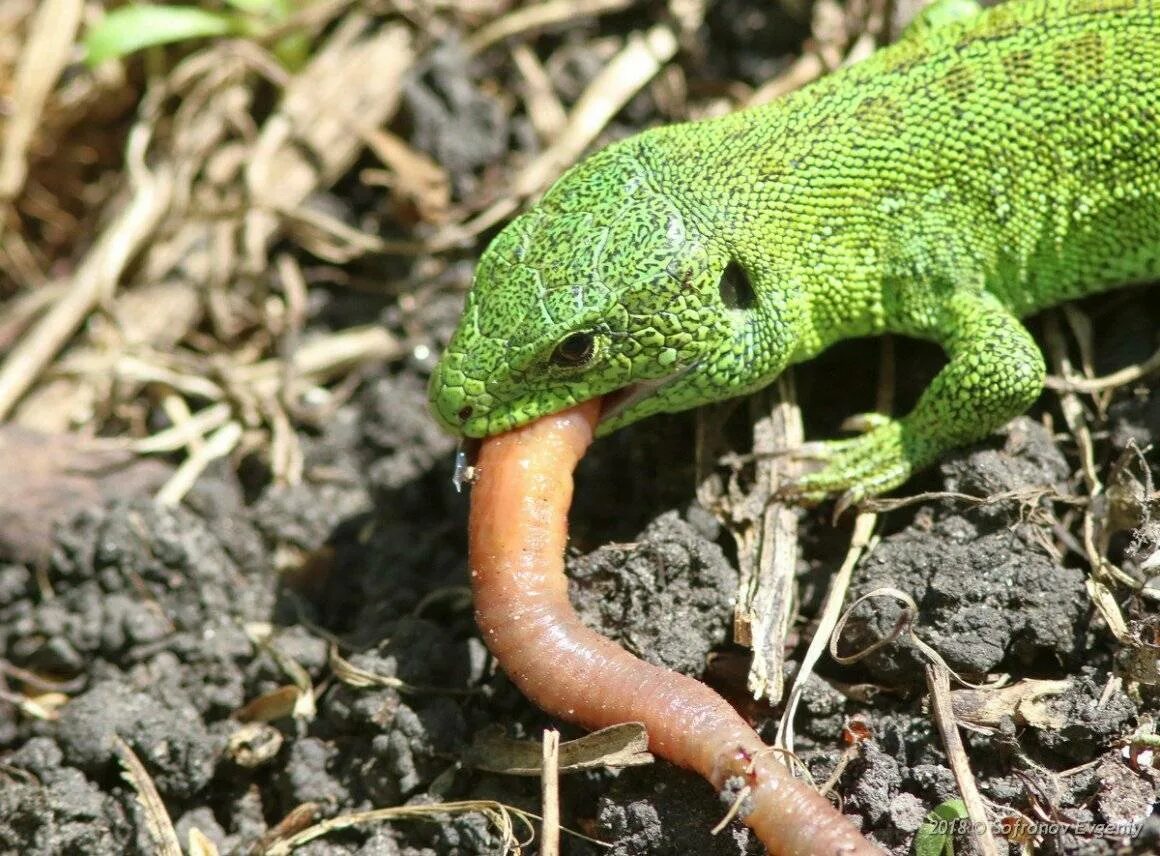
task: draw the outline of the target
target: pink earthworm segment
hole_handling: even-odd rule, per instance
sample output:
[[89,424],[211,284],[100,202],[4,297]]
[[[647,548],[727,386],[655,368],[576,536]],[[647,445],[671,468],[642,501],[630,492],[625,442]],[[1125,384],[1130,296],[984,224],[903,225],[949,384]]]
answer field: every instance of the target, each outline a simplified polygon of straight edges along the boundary
[[601,407],[597,399],[482,442],[470,511],[469,557],[478,626],[497,661],[527,697],[551,715],[594,729],[634,720],[646,724],[652,753],[701,774],[719,791],[749,789],[740,815],[774,856],[854,856],[883,853],[866,839],[825,799],[789,773],[741,716],[720,696],[699,681],[641,661],[610,640],[583,625],[569,603],[564,565],[568,512],[573,494],[572,472],[590,444]]

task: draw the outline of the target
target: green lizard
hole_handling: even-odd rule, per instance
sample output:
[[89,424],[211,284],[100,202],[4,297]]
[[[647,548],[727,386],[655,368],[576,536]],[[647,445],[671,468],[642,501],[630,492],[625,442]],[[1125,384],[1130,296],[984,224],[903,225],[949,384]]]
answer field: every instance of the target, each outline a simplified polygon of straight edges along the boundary
[[898,485],[949,448],[979,439],[1028,407],[1042,391],[1045,370],[1042,354],[1018,318],[1070,298],[1160,277],[1160,0],[1014,0],[984,11],[966,0],[941,0],[890,47],[771,104],[711,120],[653,129],[609,146],[565,173],[537,204],[505,227],[482,256],[461,322],[430,382],[430,401],[440,422],[468,438],[495,434],[590,398],[604,395],[600,435],[657,412],[675,411],[750,392],[841,339],[890,332],[933,340],[949,358],[911,412],[898,420],[871,413],[858,437],[809,445],[802,452],[823,462],[790,488],[807,501],[840,492],[847,503]]

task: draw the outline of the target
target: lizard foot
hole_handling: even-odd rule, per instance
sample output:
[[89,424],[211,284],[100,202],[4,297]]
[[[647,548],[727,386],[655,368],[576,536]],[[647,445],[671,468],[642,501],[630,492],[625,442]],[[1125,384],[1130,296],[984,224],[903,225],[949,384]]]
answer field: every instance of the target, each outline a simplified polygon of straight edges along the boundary
[[795,460],[804,464],[805,472],[783,485],[779,493],[783,498],[813,504],[832,496],[838,496],[835,517],[839,516],[849,507],[868,497],[891,489],[906,481],[916,468],[915,456],[909,447],[904,422],[877,414],[869,414],[857,418],[854,426],[868,429],[862,435],[847,439],[807,443],[787,453]]

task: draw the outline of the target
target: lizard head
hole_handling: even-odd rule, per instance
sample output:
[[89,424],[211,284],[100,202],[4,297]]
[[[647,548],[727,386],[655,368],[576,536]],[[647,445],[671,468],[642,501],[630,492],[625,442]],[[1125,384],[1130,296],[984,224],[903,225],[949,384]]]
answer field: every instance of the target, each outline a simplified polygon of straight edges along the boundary
[[718,396],[697,389],[712,381],[705,359],[729,334],[730,314],[722,304],[721,278],[729,260],[672,201],[654,188],[633,149],[624,143],[609,147],[566,173],[538,204],[505,227],[482,254],[460,323],[430,381],[430,403],[440,423],[456,434],[477,438],[499,433],[594,397],[604,397],[599,433],[603,434],[650,414],[687,408]]

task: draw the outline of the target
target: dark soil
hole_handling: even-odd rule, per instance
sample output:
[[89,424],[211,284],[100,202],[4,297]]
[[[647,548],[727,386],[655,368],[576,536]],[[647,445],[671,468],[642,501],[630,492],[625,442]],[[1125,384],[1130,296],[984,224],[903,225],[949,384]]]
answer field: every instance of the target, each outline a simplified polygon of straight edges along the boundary
[[[295,807],[311,803],[320,815],[441,799],[492,799],[536,810],[537,781],[470,771],[456,764],[474,735],[491,723],[533,739],[548,722],[495,671],[473,628],[465,587],[465,501],[450,488],[452,443],[430,427],[419,371],[408,368],[370,381],[323,433],[309,438],[306,481],[296,488],[266,488],[251,502],[225,467],[176,509],[142,499],[91,505],[57,526],[51,555],[41,567],[11,563],[0,568],[0,642],[6,661],[41,675],[78,676],[55,723],[9,714],[0,720],[4,757],[0,839],[7,853],[149,852],[132,792],[120,777],[112,739],[121,736],[144,762],[181,834],[195,826],[227,852],[243,852]],[[856,570],[852,596],[887,585],[907,592],[920,605],[915,628],[963,677],[1070,678],[1070,690],[1050,701],[1054,728],[1035,727],[1008,716],[987,735],[970,736],[971,758],[987,798],[1026,811],[1044,801],[1071,821],[1140,821],[1156,799],[1157,776],[1126,762],[1116,746],[1154,706],[1147,688],[1106,692],[1116,647],[1085,596],[1083,562],[1045,549],[1053,533],[1016,501],[970,509],[942,500],[890,513],[889,533]],[[634,428],[596,446],[579,479],[578,538],[596,543],[605,518],[648,520],[629,543],[603,545],[569,559],[573,597],[585,620],[647,659],[690,674],[704,674],[708,656],[724,649],[736,575],[718,524],[690,503],[692,484],[670,458],[691,456],[689,415]],[[847,670],[828,665],[807,694],[798,718],[803,757],[819,781],[834,769],[843,725],[857,714],[873,732],[838,781],[846,810],[880,841],[904,853],[925,812],[957,793],[923,704],[922,657],[903,639]],[[743,826],[709,836],[724,807],[699,779],[660,763],[649,767],[568,777],[562,794],[570,825],[611,843],[617,854],[759,853]],[[991,442],[952,456],[928,482],[979,495],[1068,482],[1074,464],[1040,423],[1024,417]],[[231,717],[247,702],[290,682],[278,661],[246,632],[254,624],[271,623],[269,647],[294,660],[317,682],[318,714],[310,722],[277,719],[281,749],[254,767],[237,763],[227,746],[241,724]],[[478,814],[433,823],[409,822],[370,834],[340,833],[303,849],[329,853],[495,853],[501,844]],[[357,667],[425,689],[356,688],[333,679],[323,627],[354,648],[348,657]],[[890,632],[900,609],[892,600],[872,600],[853,613],[842,647],[859,647]],[[1147,393],[1113,407],[1112,439],[1156,430]],[[278,576],[273,546],[290,544],[312,555],[303,568]],[[1077,844],[1062,836],[1044,842],[1045,852],[1115,852],[1114,842]],[[599,474],[625,467],[653,476],[629,492]],[[869,681],[880,690],[863,703],[840,688]],[[600,853],[593,845],[566,838],[568,853]],[[807,558],[802,579],[835,564]],[[822,514],[805,521],[828,539]],[[738,696],[738,675],[716,674]]]
[[[451,487],[454,444],[427,416],[424,391],[432,355],[450,334],[478,247],[442,267],[433,287],[422,262],[383,261],[398,285],[391,294],[357,295],[324,285],[311,287],[311,324],[319,329],[378,320],[410,344],[412,356],[369,378],[323,425],[298,431],[307,457],[300,485],[275,486],[259,459],[217,464],[177,508],[152,501],[155,472],[66,483],[41,473],[69,502],[3,488],[28,470],[10,452],[0,466],[7,520],[0,533],[0,663],[0,765],[0,854],[154,853],[139,802],[118,761],[118,737],[143,761],[185,846],[195,828],[225,853],[251,853],[295,810],[318,819],[371,808],[489,799],[538,813],[540,780],[474,770],[462,762],[474,737],[492,725],[537,743],[545,725],[580,733],[541,714],[496,670],[474,628],[467,585],[465,524],[468,498]],[[986,504],[935,498],[883,514],[881,542],[859,563],[848,600],[886,586],[906,592],[918,606],[913,631],[967,681],[1048,679],[1067,682],[1030,709],[1010,706],[975,724],[964,738],[981,791],[997,808],[1066,824],[1143,824],[1159,796],[1160,773],[1123,743],[1158,713],[1156,691],[1124,674],[1124,653],[1091,603],[1075,505],[1041,495]],[[639,423],[596,445],[579,471],[569,568],[572,598],[584,619],[646,660],[711,680],[771,737],[780,711],[744,701],[744,652],[729,643],[737,571],[732,537],[694,501],[694,414]],[[925,658],[906,634],[854,666],[824,661],[806,691],[797,719],[799,753],[818,783],[827,780],[846,753],[836,790],[852,820],[895,853],[906,854],[927,811],[959,794],[926,702]],[[755,854],[762,850],[740,823],[710,835],[726,808],[700,779],[659,761],[651,766],[565,775],[561,795],[565,826],[609,844],[608,849],[565,834],[564,854],[634,856]],[[457,53],[452,40],[409,85],[402,133],[446,168],[467,195],[490,162],[528,135],[526,118],[509,116],[501,94],[476,84],[482,72]],[[1045,486],[1080,495],[1079,459],[1052,394],[988,442],[956,453],[905,488],[987,496]],[[739,1],[714,5],[697,51],[683,60],[694,79],[760,81],[787,65],[808,33],[808,18]],[[295,852],[399,856],[502,853],[502,839],[480,814],[470,811],[333,833]],[[878,346],[863,342],[841,347],[798,372],[798,385],[814,437],[873,404]],[[1094,317],[1097,370],[1110,371],[1149,355],[1160,320],[1152,291],[1137,289],[1082,305]],[[796,670],[825,584],[845,552],[849,526],[822,509],[802,512],[801,614],[789,659]],[[1143,448],[1160,434],[1156,385],[1141,382],[1118,392],[1103,415],[1090,412],[1098,471],[1103,478],[1130,441]],[[1148,853],[1160,843],[1160,823],[1150,820],[1139,837],[1046,832],[1037,851],[1066,854]],[[897,600],[873,597],[854,612],[839,647],[851,652],[891,633],[902,611]],[[318,702],[314,716],[280,715],[254,730],[268,695],[295,683],[290,661],[309,677]],[[913,398],[937,357],[928,347],[897,342],[899,395]],[[1149,535],[1112,538],[1110,557],[1144,580]],[[642,93],[607,132],[609,139],[658,120],[656,103]],[[1129,618],[1145,623],[1156,602],[1121,586],[1115,596]],[[380,679],[368,687],[342,681],[330,662],[331,650]],[[601,64],[578,47],[570,72],[581,86]],[[865,724],[869,737],[847,751],[841,735],[852,719]],[[626,12],[592,26],[614,34],[641,24]],[[42,717],[16,703],[29,698],[60,714]],[[424,299],[405,305],[397,298],[422,281]]]

